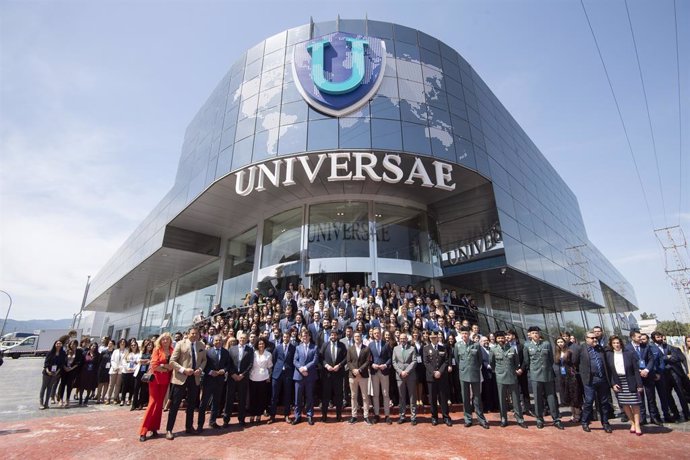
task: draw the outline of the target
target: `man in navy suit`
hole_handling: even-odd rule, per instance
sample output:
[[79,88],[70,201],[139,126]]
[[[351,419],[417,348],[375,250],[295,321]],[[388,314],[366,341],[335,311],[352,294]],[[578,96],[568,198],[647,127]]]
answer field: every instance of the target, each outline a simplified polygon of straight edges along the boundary
[[[634,330],[630,332],[630,336],[631,342],[626,345],[625,349],[633,352],[635,357],[637,358],[640,375],[642,379],[645,395],[649,409],[649,413],[652,423],[662,426],[659,410],[656,401],[655,386],[654,382],[655,374],[655,358],[649,347],[641,342],[642,336],[639,331]],[[644,402],[640,405],[641,419],[643,424],[647,423],[646,415],[647,413]]]
[[338,341],[338,333],[336,329],[330,329],[330,334],[329,341],[323,344],[320,350],[320,360],[322,364],[322,375],[321,379],[322,393],[321,407],[322,413],[322,421],[327,422],[327,412],[329,401],[333,402],[336,408],[336,419],[338,422],[342,421],[343,395],[343,380],[345,373],[345,368],[347,357],[347,349],[344,343]]
[[290,342],[290,334],[286,332],[282,334],[282,342],[278,343],[273,351],[272,356],[273,367],[272,374],[272,393],[270,409],[270,418],[268,423],[274,423],[277,409],[278,399],[282,390],[282,403],[284,410],[285,421],[287,422],[289,413],[293,381],[294,365],[295,345]]
[[370,375],[373,388],[373,400],[375,421],[378,422],[379,418],[380,408],[379,396],[382,391],[383,394],[383,405],[386,424],[392,424],[390,416],[389,377],[390,370],[392,363],[392,351],[388,344],[381,340],[381,331],[379,327],[372,328],[373,339],[368,345],[372,359],[371,370]]
[[246,404],[249,380],[249,376],[253,363],[254,352],[251,347],[247,344],[247,335],[243,332],[237,334],[238,345],[233,347],[229,351],[230,362],[228,369],[228,375],[224,422],[223,426],[228,427],[230,418],[236,394],[238,403],[238,418],[240,426],[244,426],[245,422]]
[[228,350],[222,347],[221,337],[218,335],[213,336],[213,345],[211,349],[207,350],[206,357],[206,364],[203,371],[203,395],[199,409],[198,424],[198,431],[203,430],[205,419],[205,415],[207,407],[211,402],[211,411],[210,426],[213,428],[220,428],[216,421],[219,415],[222,393],[225,383],[225,379],[230,363],[230,356]]
[[313,416],[314,394],[315,386],[317,379],[318,351],[316,345],[310,341],[310,331],[306,328],[302,328],[300,336],[301,342],[296,348],[293,361],[295,369],[293,373],[293,380],[295,380],[295,417],[292,422],[293,426],[297,424],[301,421],[302,412],[305,408],[305,398],[306,400],[306,413],[309,425],[314,425]]

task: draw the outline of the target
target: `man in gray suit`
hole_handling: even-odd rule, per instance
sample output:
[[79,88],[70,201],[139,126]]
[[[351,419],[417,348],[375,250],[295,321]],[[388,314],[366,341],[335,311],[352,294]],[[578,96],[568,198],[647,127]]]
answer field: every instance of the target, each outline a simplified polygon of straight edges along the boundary
[[395,370],[399,396],[399,410],[400,416],[397,424],[401,424],[405,422],[405,415],[408,397],[409,401],[411,414],[411,424],[416,426],[416,403],[415,398],[416,382],[416,348],[408,346],[408,338],[406,333],[402,332],[399,337],[400,344],[395,347],[393,351],[392,363]]
[[555,374],[553,368],[554,359],[553,354],[553,350],[549,342],[542,340],[539,326],[533,326],[528,329],[528,335],[530,339],[524,346],[524,363],[523,367],[528,371],[528,375],[533,394],[538,429],[544,428],[544,408],[543,401],[545,396],[554,422],[554,426],[561,430],[565,429],[560,420],[560,416],[556,398],[555,385]]
[[[458,367],[462,393],[465,427],[470,427],[472,424],[472,402],[480,425],[485,429],[489,429],[489,425],[483,413],[480,390],[480,379],[482,363],[482,354],[479,343],[473,342],[469,340],[469,328],[464,326],[460,328],[460,338],[456,344],[455,349],[455,359]],[[473,400],[470,400],[470,390],[472,394]]]
[[506,341],[506,337],[504,331],[496,331],[494,334],[497,344],[491,351],[491,365],[495,373],[499,396],[500,426],[505,428],[508,424],[507,417],[507,397],[509,394],[513,402],[514,413],[519,426],[526,429],[527,427],[524,421],[518,388],[518,376],[523,372],[520,365],[518,352]]

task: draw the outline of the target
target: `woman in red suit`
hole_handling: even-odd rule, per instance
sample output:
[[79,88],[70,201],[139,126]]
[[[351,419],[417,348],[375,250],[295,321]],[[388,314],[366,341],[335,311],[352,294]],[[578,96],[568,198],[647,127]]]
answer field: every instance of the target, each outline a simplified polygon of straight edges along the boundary
[[144,417],[140,431],[140,441],[146,441],[146,435],[150,430],[152,433],[152,437],[158,437],[157,431],[160,427],[163,409],[163,403],[171,378],[171,373],[173,366],[168,363],[173,352],[171,335],[166,332],[161,335],[156,341],[154,350],[151,357],[151,369],[154,375],[154,379],[149,384],[149,402]]

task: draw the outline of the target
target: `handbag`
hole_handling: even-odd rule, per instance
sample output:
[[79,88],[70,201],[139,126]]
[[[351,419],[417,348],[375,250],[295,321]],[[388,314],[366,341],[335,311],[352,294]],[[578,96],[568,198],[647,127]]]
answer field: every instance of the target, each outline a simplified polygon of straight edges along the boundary
[[152,370],[149,370],[142,376],[141,381],[144,383],[149,383],[154,381],[155,380],[155,376]]

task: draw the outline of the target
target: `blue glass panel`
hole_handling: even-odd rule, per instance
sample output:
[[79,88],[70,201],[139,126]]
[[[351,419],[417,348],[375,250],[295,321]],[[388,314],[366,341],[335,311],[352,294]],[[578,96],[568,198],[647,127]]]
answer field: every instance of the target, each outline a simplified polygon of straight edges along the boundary
[[300,123],[280,127],[280,135],[278,149],[279,155],[284,155],[306,151],[307,123]]
[[428,128],[425,126],[406,122],[402,122],[403,146],[405,151],[423,154],[431,154],[431,149]]
[[417,31],[411,28],[403,26],[397,24],[393,24],[394,32],[396,41],[399,41],[408,43],[417,44]]
[[471,140],[470,126],[469,123],[461,118],[451,114],[451,119],[453,127],[454,133],[455,134],[464,138],[468,140]]
[[411,102],[425,102],[424,85],[421,83],[405,80],[398,80],[399,95],[401,99],[404,99]]
[[441,129],[433,127],[429,129],[433,156],[453,161],[457,160],[456,159],[455,149],[452,132]]
[[244,166],[251,162],[253,145],[254,138],[255,137],[251,136],[236,143],[234,149],[231,169],[235,170]]
[[277,34],[269,38],[265,42],[265,48],[264,52],[267,54],[271,53],[281,48],[285,48],[287,34],[285,31]]
[[282,101],[284,105],[285,104],[291,102],[299,101],[303,100],[303,99],[293,82],[288,84],[283,85],[283,97]]
[[255,123],[256,117],[250,117],[242,120],[238,122],[235,135],[235,140],[237,141],[246,137],[253,134],[255,129]]
[[254,142],[252,162],[258,162],[272,157],[277,154],[277,150],[279,131],[277,127],[273,129],[267,130],[256,134]]
[[440,55],[437,54],[423,48],[420,48],[420,60],[424,65],[429,66],[438,70],[442,70],[442,61]]
[[415,45],[400,42],[396,40],[395,45],[395,57],[401,60],[405,60],[410,61],[419,62],[420,56],[419,48]]
[[259,96],[258,107],[259,110],[262,110],[278,106],[281,101],[282,86],[278,86],[262,92]]
[[439,41],[427,34],[419,31],[418,35],[419,43],[421,47],[431,51],[437,54],[440,54],[439,45]]
[[[402,130],[400,121],[396,120],[389,120],[372,118],[371,122],[372,126],[372,147],[377,149],[390,150],[402,150]],[[372,114],[373,112],[373,105],[372,107]]]
[[285,48],[281,48],[269,54],[264,57],[263,68],[264,73],[269,70],[274,69],[277,67],[281,67],[281,72],[284,63],[285,53]]
[[248,65],[249,64],[257,60],[263,56],[265,43],[266,42],[262,41],[248,50],[247,55],[246,61]]
[[310,107],[309,106],[308,113],[308,119],[310,120],[331,119],[332,117],[328,115],[323,114],[317,111]]
[[400,108],[401,116],[402,120],[415,123],[426,124],[428,116],[427,112],[427,108],[426,104],[417,102],[410,102],[406,100],[400,100]]
[[222,133],[220,146],[220,150],[223,150],[229,147],[234,143],[235,137],[235,129],[236,125],[232,125],[226,130]]
[[310,121],[308,127],[308,138],[307,147],[309,151],[318,150],[330,150],[338,148],[338,119],[334,118],[327,118],[323,119]]
[[216,179],[217,179],[227,174],[230,170],[232,162],[233,150],[232,146],[224,150],[219,153],[216,170]]
[[240,108],[239,119],[243,119],[245,118],[254,116],[256,114],[258,103],[258,94],[247,99],[243,99],[242,104],[241,102]]
[[417,82],[423,82],[423,78],[422,69],[420,64],[416,62],[401,60],[397,60],[397,74],[399,78],[407,80],[411,80]]
[[259,92],[260,86],[260,77],[256,77],[252,79],[245,81],[242,87],[241,95],[243,100],[245,100],[255,95]]
[[246,82],[252,79],[257,77],[261,72],[262,68],[262,60],[260,59],[248,64],[247,65],[245,70],[244,79]]
[[391,77],[384,77],[381,85],[377,94],[377,95],[381,96],[385,96],[393,98],[399,98],[398,89],[398,79]]
[[373,99],[370,104],[371,114],[372,118],[379,118],[399,120],[400,118],[400,101],[397,99],[392,99],[380,96]]
[[303,122],[307,121],[308,107],[306,103],[302,101],[298,101],[291,103],[287,104],[283,103],[281,110],[281,114],[280,125],[286,125]]
[[310,24],[305,24],[305,25],[291,29],[287,30],[287,44],[290,45],[309,40],[310,36]]
[[[455,136],[456,162],[465,166],[472,169],[477,169],[477,164],[475,156],[475,151],[472,144],[468,141],[459,137]],[[488,170],[488,160],[486,165]]]
[[341,19],[339,22],[339,31],[353,34],[366,35],[366,22],[363,20],[351,20]]
[[393,29],[392,24],[378,21],[368,20],[367,23],[368,35],[380,38],[389,39],[393,39]]
[[272,108],[258,113],[257,118],[257,122],[256,131],[262,131],[267,129],[278,128],[281,114],[277,107]]
[[438,107],[428,106],[427,105],[427,109],[429,117],[429,125],[433,127],[444,129],[450,132],[452,130],[451,117],[449,112]]
[[340,148],[371,148],[371,130],[370,120],[367,118],[341,118],[339,121],[339,144]]
[[323,22],[313,23],[313,37],[315,38],[324,35],[336,32],[337,28],[336,21],[327,21]]

